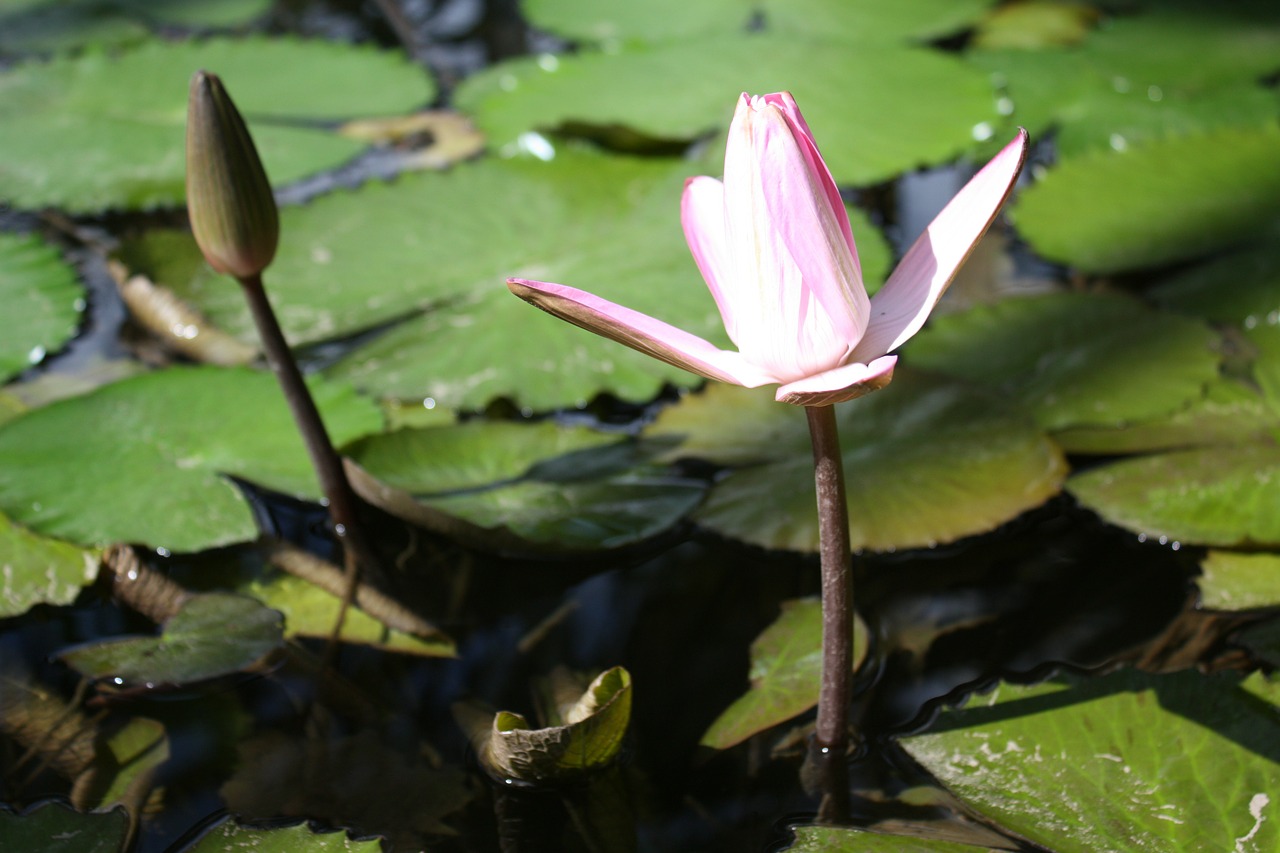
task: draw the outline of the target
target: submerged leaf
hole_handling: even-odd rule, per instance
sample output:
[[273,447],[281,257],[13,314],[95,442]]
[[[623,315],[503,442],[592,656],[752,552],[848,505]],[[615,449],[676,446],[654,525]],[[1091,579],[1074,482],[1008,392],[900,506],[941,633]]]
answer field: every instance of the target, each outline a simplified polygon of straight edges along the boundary
[[377,838],[360,841],[352,840],[345,831],[316,830],[305,824],[288,827],[263,828],[242,826],[228,816],[219,821],[202,834],[194,843],[181,848],[177,853],[238,853],[245,850],[251,850],[257,853],[379,853],[384,848]]

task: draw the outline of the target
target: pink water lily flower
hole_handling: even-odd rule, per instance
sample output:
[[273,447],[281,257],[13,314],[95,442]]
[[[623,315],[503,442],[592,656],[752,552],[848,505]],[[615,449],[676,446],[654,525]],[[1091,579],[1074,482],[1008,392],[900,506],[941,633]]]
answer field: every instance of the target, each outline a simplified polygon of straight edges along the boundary
[[844,203],[791,94],[741,96],[729,131],[723,181],[701,176],[686,182],[680,214],[686,239],[737,351],[726,350],[667,323],[568,286],[520,279],[507,281],[513,293],[556,316],[700,376],[749,387],[778,383],[777,400],[798,405],[823,406],[857,397],[886,385],[891,379],[897,356],[888,355],[917,332],[1009,194],[1025,158],[1028,137],[1023,130],[951,200],[909,250],[880,291],[869,300]]

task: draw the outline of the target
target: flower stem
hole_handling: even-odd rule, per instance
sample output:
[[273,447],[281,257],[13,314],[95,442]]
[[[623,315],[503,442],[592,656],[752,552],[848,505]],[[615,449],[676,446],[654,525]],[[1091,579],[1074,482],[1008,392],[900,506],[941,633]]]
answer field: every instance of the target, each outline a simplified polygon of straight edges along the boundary
[[329,514],[345,552],[346,582],[342,605],[332,640],[339,634],[346,611],[354,597],[361,562],[369,560],[372,554],[358,516],[358,503],[342,464],[300,371],[292,356],[266,294],[260,274],[239,279],[257,328],[268,363],[278,380],[304,442],[328,504]]
[[848,746],[853,654],[853,605],[851,571],[851,555],[843,465],[835,414],[833,406],[807,406],[806,410],[813,448],[819,527],[821,573],[823,665],[816,724],[815,742],[818,748],[842,761]]

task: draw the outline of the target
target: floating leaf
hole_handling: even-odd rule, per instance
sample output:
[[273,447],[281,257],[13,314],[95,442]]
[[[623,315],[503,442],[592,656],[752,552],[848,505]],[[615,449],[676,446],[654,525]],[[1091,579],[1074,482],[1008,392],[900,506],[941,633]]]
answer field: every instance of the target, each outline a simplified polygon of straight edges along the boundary
[[1269,239],[1247,248],[1210,259],[1174,276],[1148,292],[1148,296],[1171,309],[1213,321],[1251,327],[1264,323],[1280,324],[1280,240]]
[[43,359],[46,354],[58,350],[75,333],[84,305],[84,294],[72,269],[62,262],[57,252],[33,235],[0,234],[0,301],[6,307],[0,317],[0,382]]
[[496,713],[489,726],[470,716],[465,722],[483,765],[494,776],[526,783],[562,782],[608,765],[616,757],[629,723],[631,706],[631,677],[625,669],[615,666],[596,677],[574,704],[562,710],[563,724],[534,729],[522,715],[504,711]]
[[471,112],[497,148],[509,156],[529,146],[527,132],[571,131],[574,135],[631,134],[631,142],[688,142],[728,126],[736,98],[744,91],[755,93],[789,90],[795,95],[838,183],[862,185],[881,182],[920,165],[948,161],[968,150],[975,140],[989,137],[997,120],[992,90],[983,75],[951,57],[932,50],[870,43],[851,48],[849,42],[764,33],[744,33],[657,43],[627,43],[616,51],[530,58],[498,65],[469,79],[458,89],[458,107]]
[[249,849],[257,853],[380,853],[382,846],[378,838],[355,842],[343,831],[317,831],[304,824],[290,827],[257,828],[242,826],[227,817],[210,827],[195,843],[181,847],[179,853],[236,853]]
[[1069,480],[1066,487],[1081,503],[1099,513],[1108,521],[1151,538],[1215,546],[1280,545],[1280,462],[1280,448],[1265,443],[1186,450],[1120,461],[1076,475]]
[[82,813],[56,802],[44,802],[20,814],[13,813],[4,806],[0,806],[0,848],[13,851],[40,851],[44,853],[123,853],[130,834],[130,820],[124,809],[116,809],[103,813]]
[[1002,5],[990,11],[980,22],[970,41],[971,48],[984,50],[1014,49],[1027,51],[1052,46],[1077,44],[1085,39],[1096,23],[1099,13],[1097,9],[1082,2],[1062,2],[1058,0],[1023,0],[1023,2]]
[[363,148],[361,143],[326,131],[321,122],[412,109],[431,99],[433,92],[421,69],[394,55],[362,47],[292,40],[255,38],[238,41],[220,39],[176,44],[156,41],[114,57],[98,50],[45,63],[27,63],[0,74],[0,121],[8,130],[0,141],[0,197],[19,207],[57,206],[75,212],[178,204],[183,200],[186,84],[193,71],[203,68],[221,74],[247,120],[270,178],[278,185],[342,163]]
[[937,318],[931,327],[911,343],[906,356],[912,364],[992,386],[1023,402],[1046,429],[1122,424],[1168,414],[1202,395],[1205,384],[1217,376],[1216,335],[1203,324],[1181,317],[1151,312],[1134,300],[1110,295],[1063,293],[1022,299],[1012,299]]
[[[1018,407],[975,387],[901,368],[889,388],[837,407],[847,484],[852,546],[856,549],[885,550],[930,546],[988,530],[1037,505],[1058,491],[1067,469],[1059,451]],[[763,463],[737,470],[715,483],[694,519],[718,533],[765,547],[815,551],[818,543],[811,450],[805,419],[795,408],[774,403],[771,390],[765,393],[712,384],[700,398],[691,398],[663,412],[648,435],[685,437],[676,453],[724,464]]]
[[72,602],[83,587],[93,582],[97,575],[98,563],[96,554],[65,542],[39,536],[15,524],[0,512],[0,597],[0,619],[20,615],[38,603],[64,605]]
[[1197,582],[1200,589],[1202,606],[1221,610],[1239,610],[1280,605],[1280,553],[1242,553],[1211,549],[1201,564],[1202,574]]
[[1090,272],[1101,273],[1186,260],[1243,242],[1280,217],[1280,126],[1273,122],[1260,126],[1226,129],[1147,142],[1120,152],[1095,151],[1064,159],[1018,197],[1011,213],[1020,233],[1044,256]]
[[[85,395],[45,406],[0,426],[0,507],[15,520],[41,533],[79,543],[139,542],[176,551],[192,551],[252,539],[258,534],[249,505],[225,475],[241,476],[267,487],[304,498],[318,499],[320,491],[303,445],[273,376],[245,369],[173,368],[118,382]],[[350,388],[316,380],[310,385],[333,439],[340,444],[379,428],[381,418],[375,406],[357,397]]]
[[402,431],[364,439],[349,448],[350,457],[364,469],[351,469],[353,485],[365,499],[395,515],[453,537],[482,550],[507,552],[596,550],[622,547],[653,536],[673,526],[701,500],[705,486],[700,482],[678,477],[647,460],[653,452],[640,444],[586,429],[567,429],[548,422],[532,425],[474,422],[462,425]]
[[159,637],[138,637],[94,642],[60,653],[60,659],[89,678],[112,681],[116,685],[145,687],[189,684],[243,671],[281,647],[283,640],[281,615],[253,599],[236,595],[216,593],[192,595],[164,625]]
[[961,710],[947,711],[928,733],[906,739],[907,750],[963,800],[999,824],[1059,853],[1093,853],[1100,850],[1233,850],[1260,853],[1280,847],[1280,754],[1276,732],[1280,686],[1256,675],[1242,684],[1237,676],[1205,676],[1189,672],[1160,676],[1125,671],[1099,678],[1062,677],[1031,687],[1003,685]]
[[[703,745],[719,749],[728,748],[758,733],[803,713],[816,705],[821,682],[822,658],[822,624],[821,601],[815,597],[781,602],[781,616],[756,638],[751,647],[750,689],[719,716],[700,740]],[[854,618],[854,670],[860,665],[867,652],[868,637],[865,625],[860,619]]]
[[968,844],[939,840],[889,835],[840,827],[803,826],[795,828],[795,843],[784,849],[790,853],[979,853],[980,849]]

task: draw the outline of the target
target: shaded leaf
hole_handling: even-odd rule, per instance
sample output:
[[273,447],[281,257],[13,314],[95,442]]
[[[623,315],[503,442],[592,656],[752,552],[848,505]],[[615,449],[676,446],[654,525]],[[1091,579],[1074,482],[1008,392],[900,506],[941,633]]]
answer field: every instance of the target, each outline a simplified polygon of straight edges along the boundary
[[57,605],[69,604],[76,598],[82,588],[92,583],[98,573],[98,559],[95,553],[64,542],[39,536],[17,525],[0,513],[0,595],[0,619],[20,615],[36,604],[43,603]]
[[1248,247],[1207,260],[1170,278],[1146,294],[1171,309],[1213,321],[1251,327],[1266,323],[1273,325],[1280,322],[1280,241],[1269,239]]
[[0,302],[6,307],[0,315],[0,383],[14,374],[41,361],[46,354],[58,351],[74,334],[85,305],[84,294],[72,269],[62,262],[58,252],[33,235],[17,235],[0,233]]
[[180,848],[180,853],[236,853],[249,849],[257,853],[380,853],[382,846],[378,839],[355,841],[342,831],[317,831],[304,824],[290,827],[256,828],[239,825],[228,816],[211,827],[192,844]]
[[840,827],[802,826],[795,829],[795,843],[784,849],[793,853],[878,853],[976,853],[981,849],[968,844],[947,841],[888,835]]
[[103,813],[84,813],[75,811],[57,802],[47,802],[34,806],[20,815],[9,811],[8,807],[0,806],[0,848],[15,851],[40,851],[44,853],[123,853],[129,836],[129,820],[123,808]]

